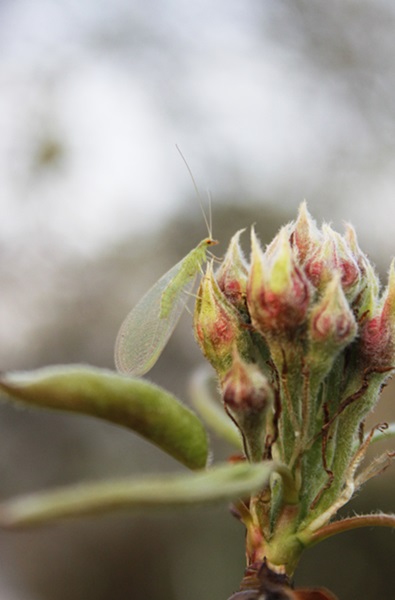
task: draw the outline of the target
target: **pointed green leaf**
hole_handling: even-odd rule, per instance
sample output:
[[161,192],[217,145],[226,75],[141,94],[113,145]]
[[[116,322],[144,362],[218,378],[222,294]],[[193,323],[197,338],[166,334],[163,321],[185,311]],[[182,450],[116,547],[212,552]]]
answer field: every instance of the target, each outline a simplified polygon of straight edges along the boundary
[[195,473],[169,474],[162,476],[122,479],[99,483],[81,484],[77,486],[23,496],[0,505],[0,525],[7,527],[23,526],[43,523],[61,518],[124,509],[122,510],[157,508],[175,506],[183,506],[231,500],[247,496],[263,488],[268,482],[270,475],[278,465],[271,460],[257,464],[241,463],[220,465],[205,471]]
[[207,461],[208,447],[206,432],[198,417],[172,395],[161,388],[143,379],[131,378],[110,371],[79,365],[68,367],[64,366],[50,367],[28,372],[15,372],[0,377],[0,390],[11,397],[35,406],[81,413],[94,416],[131,429],[153,443],[191,469],[198,469],[204,467]]

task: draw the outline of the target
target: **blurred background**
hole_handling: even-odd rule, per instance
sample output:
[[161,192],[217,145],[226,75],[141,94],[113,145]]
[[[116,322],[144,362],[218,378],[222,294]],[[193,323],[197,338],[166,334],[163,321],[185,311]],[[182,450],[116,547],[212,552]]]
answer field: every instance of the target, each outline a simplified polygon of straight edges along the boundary
[[[281,224],[295,217],[299,203],[305,198],[314,217],[332,222],[340,231],[344,220],[354,223],[361,243],[384,279],[394,250],[395,182],[395,6],[391,0],[313,2],[306,0],[203,0],[195,2],[139,0],[1,0],[0,13],[0,370],[30,369],[52,363],[82,362],[113,368],[113,344],[121,321],[143,292],[205,236],[206,231],[191,180],[174,144],[179,145],[201,190],[212,194],[214,235],[221,243],[217,252],[222,255],[233,232],[254,222],[262,240],[268,242]],[[18,533],[0,532],[0,600],[185,600],[224,600],[237,588],[244,570],[243,529],[222,507],[184,512],[85,519]],[[179,468],[175,462],[127,431],[89,418],[19,409],[4,403],[0,405],[0,498],[66,483],[145,472],[172,471]],[[306,553],[296,574],[296,585],[326,585],[344,600],[387,598],[394,587],[393,536],[385,529],[344,534]],[[186,314],[150,378],[188,401],[187,377],[202,360],[193,340],[190,315]],[[393,470],[368,484],[343,513],[394,509]],[[389,385],[372,422],[395,418],[394,392]],[[213,437],[214,459],[223,460],[231,450]]]

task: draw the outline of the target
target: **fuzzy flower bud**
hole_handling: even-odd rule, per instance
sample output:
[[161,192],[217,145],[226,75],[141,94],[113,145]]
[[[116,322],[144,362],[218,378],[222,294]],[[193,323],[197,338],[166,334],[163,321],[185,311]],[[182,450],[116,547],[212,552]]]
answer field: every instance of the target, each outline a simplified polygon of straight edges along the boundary
[[237,232],[232,238],[223,261],[216,274],[216,279],[219,287],[229,301],[233,305],[242,312],[246,312],[246,296],[248,272],[248,266],[239,243],[240,235],[246,230],[242,229]]
[[257,365],[245,362],[236,351],[234,351],[232,367],[228,372],[223,382],[223,399],[226,410],[237,425],[243,437],[246,455],[251,461],[260,461],[263,456],[265,441],[266,422],[268,411],[273,406],[273,390],[268,381]]
[[296,253],[300,264],[303,264],[308,256],[317,248],[321,241],[322,236],[316,225],[314,220],[308,211],[306,202],[303,202],[300,206],[298,216],[291,237],[292,242],[296,249]]
[[220,377],[226,373],[232,364],[232,355],[234,347],[237,347],[242,355],[248,355],[249,343],[249,335],[247,330],[243,327],[241,318],[238,312],[230,303],[220,289],[215,279],[211,263],[209,263],[205,274],[200,285],[194,313],[194,325],[196,338],[204,354],[216,370]]
[[348,299],[354,298],[359,291],[360,273],[357,263],[354,258],[344,239],[328,225],[324,225],[322,229],[323,233],[323,239],[322,243],[307,260],[305,266],[305,271],[307,276],[316,289],[322,290],[332,278],[334,272],[339,271],[341,275],[341,281],[343,289]]
[[370,319],[366,321],[362,327],[360,339],[360,348],[365,364],[374,369],[387,368],[391,366],[395,360],[395,265],[393,260],[390,269],[388,283],[381,302],[381,307],[378,313]]
[[252,247],[251,266],[247,289],[247,301],[253,325],[263,336],[294,331],[305,319],[309,304],[310,296],[310,291],[308,282],[295,260],[289,238],[289,229],[284,227],[264,254],[254,231],[252,229],[251,243]]
[[332,280],[327,286],[325,291],[321,299],[313,308],[310,317],[310,335],[312,340],[338,347],[342,347],[352,341],[355,337],[357,328],[354,316],[346,299],[340,281],[340,275],[335,275]]
[[314,364],[321,371],[327,371],[332,365],[339,351],[352,342],[356,336],[357,332],[357,324],[355,318],[343,291],[340,279],[340,273],[337,273],[328,284],[320,300],[313,306],[309,318],[309,327],[310,349],[308,361],[311,366]]
[[356,314],[358,321],[363,320],[373,315],[377,307],[380,285],[379,281],[373,266],[364,253],[360,249],[357,240],[356,232],[350,224],[346,224],[344,239],[347,243],[356,261],[361,274],[360,283],[360,290],[352,304],[353,309]]

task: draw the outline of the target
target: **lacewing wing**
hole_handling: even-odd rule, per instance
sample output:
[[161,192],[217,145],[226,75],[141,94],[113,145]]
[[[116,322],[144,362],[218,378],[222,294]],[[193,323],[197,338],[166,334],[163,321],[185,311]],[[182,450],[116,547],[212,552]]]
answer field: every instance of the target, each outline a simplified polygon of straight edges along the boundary
[[118,371],[133,376],[142,376],[151,369],[160,356],[180,318],[188,296],[192,289],[197,275],[206,261],[208,248],[218,243],[210,237],[203,240],[179,262],[160,278],[129,313],[120,328],[115,345],[115,364]]

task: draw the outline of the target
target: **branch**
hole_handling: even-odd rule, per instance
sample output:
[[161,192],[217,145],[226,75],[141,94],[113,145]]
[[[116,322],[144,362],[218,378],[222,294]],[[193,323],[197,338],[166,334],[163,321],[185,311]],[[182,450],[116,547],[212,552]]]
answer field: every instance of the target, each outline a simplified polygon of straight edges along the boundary
[[395,515],[381,514],[373,514],[371,515],[362,515],[343,519],[343,520],[333,522],[321,528],[310,535],[307,545],[310,546],[315,544],[336,534],[363,527],[370,527],[374,526],[395,528]]

